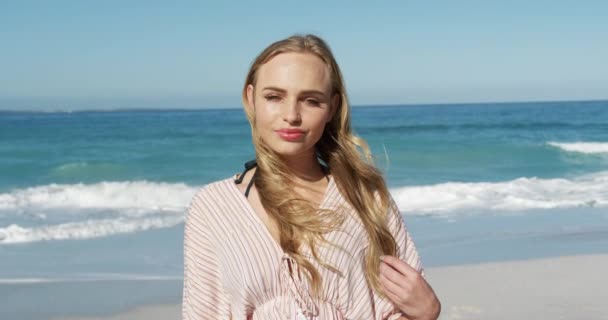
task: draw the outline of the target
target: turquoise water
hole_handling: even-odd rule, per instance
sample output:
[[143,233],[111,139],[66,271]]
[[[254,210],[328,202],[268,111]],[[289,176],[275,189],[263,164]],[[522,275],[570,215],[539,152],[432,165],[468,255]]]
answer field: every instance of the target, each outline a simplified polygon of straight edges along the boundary
[[[91,184],[107,181],[141,181],[183,183],[199,185],[240,170],[243,162],[253,157],[249,127],[241,109],[224,110],[39,113],[0,112],[0,191],[59,183],[64,184],[86,183]],[[595,142],[605,143],[608,139],[608,102],[548,103],[470,105],[353,107],[353,124],[356,132],[370,143],[380,166],[388,169],[387,176],[393,186],[434,184],[450,181],[501,181],[532,176],[548,178],[605,170],[605,156],[591,148],[582,152],[565,152],[564,148],[553,146],[549,142],[566,143]],[[391,166],[386,168],[384,147],[388,154]]]
[[[242,109],[224,110],[164,110],[42,113],[0,112],[0,282],[0,309],[24,316],[29,303],[25,297],[44,297],[48,291],[56,290],[68,302],[75,293],[71,283],[86,291],[105,283],[134,283],[130,290],[116,289],[117,295],[104,294],[113,308],[90,301],[89,312],[122,308],[128,305],[162,301],[178,301],[181,296],[183,215],[191,197],[201,185],[242,171],[243,163],[253,158],[249,127]],[[382,169],[427,267],[444,265],[532,258],[608,251],[608,101],[568,102],[354,107],[352,120],[355,131],[370,144],[378,166]],[[69,313],[67,309],[49,304],[47,315]],[[141,282],[157,285],[158,290],[151,290]],[[134,295],[140,295],[138,299],[125,299]]]

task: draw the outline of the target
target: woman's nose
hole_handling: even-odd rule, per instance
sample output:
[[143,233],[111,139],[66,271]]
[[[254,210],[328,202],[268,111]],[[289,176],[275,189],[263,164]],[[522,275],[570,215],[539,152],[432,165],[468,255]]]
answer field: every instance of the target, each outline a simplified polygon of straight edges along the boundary
[[296,100],[292,100],[288,102],[285,108],[284,118],[286,122],[292,123],[296,123],[301,121],[301,117],[300,108],[297,99]]

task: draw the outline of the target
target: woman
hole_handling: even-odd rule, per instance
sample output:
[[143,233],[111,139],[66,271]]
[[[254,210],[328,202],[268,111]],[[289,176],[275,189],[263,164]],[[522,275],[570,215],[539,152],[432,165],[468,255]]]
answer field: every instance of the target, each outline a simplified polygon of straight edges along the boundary
[[[295,36],[270,44],[254,61],[246,78],[242,95],[256,153],[256,159],[247,163],[245,172],[204,186],[193,198],[186,217],[184,244],[184,266],[183,319],[436,319],[440,311],[440,303],[425,279],[419,256],[381,174],[373,165],[369,151],[364,141],[351,133],[349,106],[340,70],[329,48],[323,40],[313,35]],[[366,157],[362,158],[357,147],[362,149]]]

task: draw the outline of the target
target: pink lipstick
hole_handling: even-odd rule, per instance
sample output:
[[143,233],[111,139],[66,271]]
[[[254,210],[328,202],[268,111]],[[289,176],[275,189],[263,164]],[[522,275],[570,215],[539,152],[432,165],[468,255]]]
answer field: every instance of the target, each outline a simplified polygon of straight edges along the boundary
[[283,139],[287,141],[297,141],[301,139],[304,135],[304,131],[300,129],[289,129],[285,128],[287,129],[281,129],[276,131],[277,134]]

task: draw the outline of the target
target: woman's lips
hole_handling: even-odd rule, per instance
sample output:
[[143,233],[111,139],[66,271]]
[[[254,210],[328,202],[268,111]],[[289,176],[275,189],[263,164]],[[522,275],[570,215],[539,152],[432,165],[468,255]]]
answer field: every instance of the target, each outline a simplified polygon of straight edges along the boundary
[[275,132],[283,139],[287,141],[295,141],[299,140],[304,136],[304,132],[303,131],[295,130],[279,130]]

